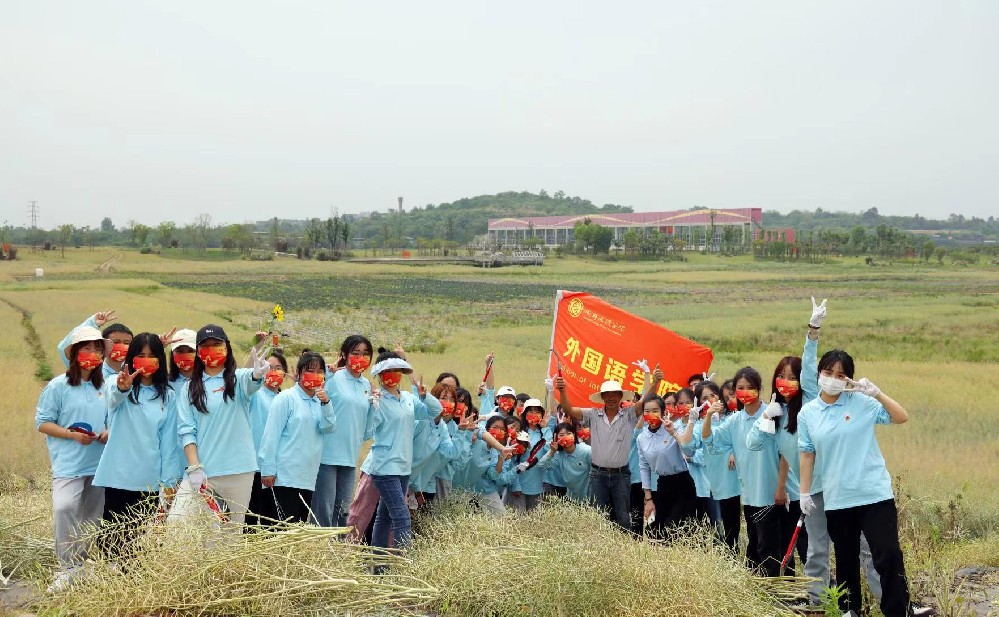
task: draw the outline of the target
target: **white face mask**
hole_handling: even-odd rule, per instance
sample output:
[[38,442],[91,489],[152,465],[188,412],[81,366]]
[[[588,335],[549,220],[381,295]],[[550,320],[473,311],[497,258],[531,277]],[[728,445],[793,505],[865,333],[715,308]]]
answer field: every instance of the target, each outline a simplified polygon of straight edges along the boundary
[[846,380],[842,380],[836,379],[830,376],[823,376],[821,374],[818,378],[818,386],[822,391],[831,396],[837,395],[845,391],[847,386]]

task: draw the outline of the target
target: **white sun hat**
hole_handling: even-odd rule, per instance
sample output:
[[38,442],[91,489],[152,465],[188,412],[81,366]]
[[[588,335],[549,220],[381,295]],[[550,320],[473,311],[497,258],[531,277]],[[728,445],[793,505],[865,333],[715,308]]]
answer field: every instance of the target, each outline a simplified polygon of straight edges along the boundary
[[626,390],[624,390],[620,382],[613,380],[609,380],[602,383],[599,392],[595,393],[590,396],[590,401],[599,404],[603,404],[602,394],[607,393],[618,392],[622,392],[622,402],[635,400],[635,392]]

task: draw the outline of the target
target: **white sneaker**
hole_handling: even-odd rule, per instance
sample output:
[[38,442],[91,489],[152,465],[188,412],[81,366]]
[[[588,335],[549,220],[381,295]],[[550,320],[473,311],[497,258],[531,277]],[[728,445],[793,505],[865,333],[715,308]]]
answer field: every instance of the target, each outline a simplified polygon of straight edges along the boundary
[[47,591],[48,593],[53,594],[61,593],[66,591],[73,585],[74,579],[79,570],[74,568],[72,569],[60,571],[55,577],[54,581],[48,586]]

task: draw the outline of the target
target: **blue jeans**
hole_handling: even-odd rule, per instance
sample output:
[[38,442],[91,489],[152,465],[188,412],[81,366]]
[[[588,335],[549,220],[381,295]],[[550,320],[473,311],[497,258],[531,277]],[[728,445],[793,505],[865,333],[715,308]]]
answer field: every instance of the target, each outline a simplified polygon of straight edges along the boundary
[[382,475],[371,475],[372,480],[379,493],[380,499],[375,518],[372,536],[372,546],[389,549],[391,532],[394,545],[398,548],[408,548],[411,542],[412,531],[410,514],[406,501],[407,488],[409,484],[409,475],[402,476]]
[[356,478],[356,467],[321,464],[319,470],[311,505],[316,524],[323,527],[345,527],[347,523],[348,512],[355,488]]
[[631,531],[630,497],[631,491],[631,482],[630,473],[625,466],[624,472],[613,471],[609,472],[590,468],[590,488],[591,494],[597,506],[606,511],[612,510],[615,522],[626,531]]

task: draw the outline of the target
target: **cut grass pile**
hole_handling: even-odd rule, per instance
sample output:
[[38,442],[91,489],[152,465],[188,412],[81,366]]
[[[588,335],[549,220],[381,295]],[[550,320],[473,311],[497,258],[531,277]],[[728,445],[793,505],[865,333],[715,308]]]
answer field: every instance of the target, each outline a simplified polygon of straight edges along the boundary
[[[221,541],[209,522],[193,521],[179,525],[149,526],[139,542],[142,549],[129,560],[117,563],[98,554],[79,581],[66,592],[44,596],[37,607],[39,615],[203,615],[408,614],[508,616],[537,615],[790,615],[781,599],[803,592],[805,581],[793,579],[765,580],[753,577],[735,558],[697,529],[667,547],[634,540],[619,531],[595,510],[558,500],[529,515],[512,515],[499,519],[477,512],[469,495],[459,492],[417,517],[415,544],[406,555],[378,556],[368,548],[338,541],[342,530],[293,525],[251,534],[226,534]],[[390,572],[383,577],[371,574],[373,563],[390,563]]]

